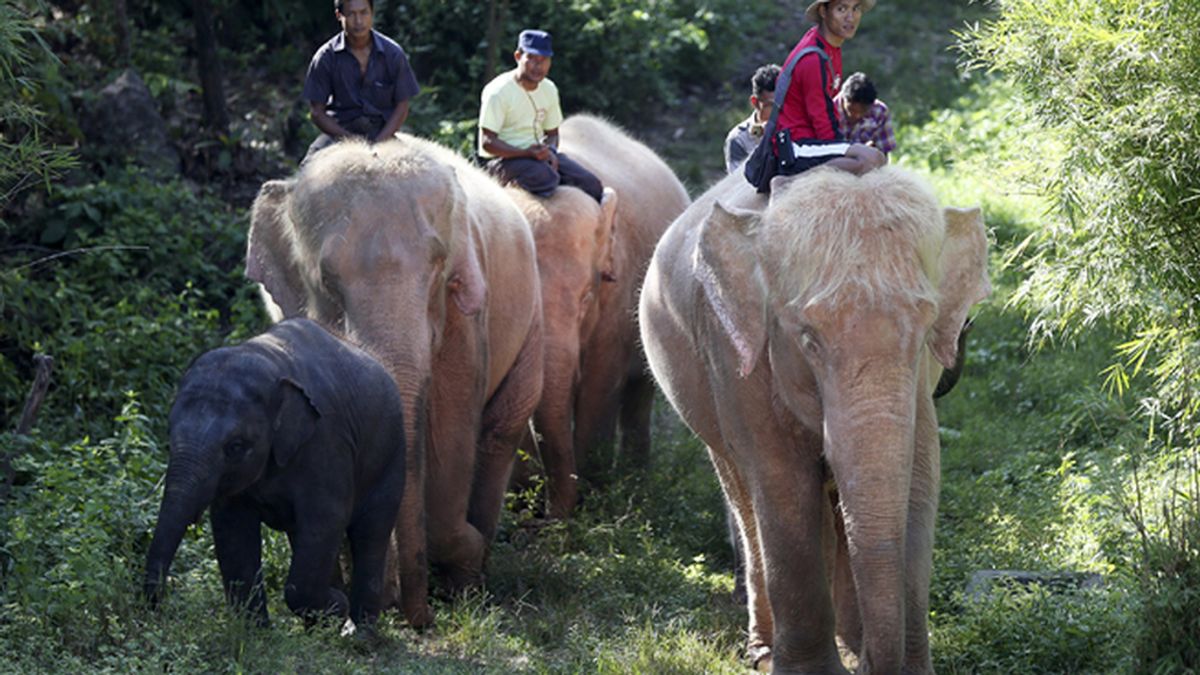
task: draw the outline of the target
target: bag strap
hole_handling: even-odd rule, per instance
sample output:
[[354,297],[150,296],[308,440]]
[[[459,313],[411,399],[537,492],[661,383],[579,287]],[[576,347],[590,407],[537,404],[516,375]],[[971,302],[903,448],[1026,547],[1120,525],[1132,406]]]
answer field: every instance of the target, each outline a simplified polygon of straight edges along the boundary
[[777,79],[774,91],[776,103],[773,107],[772,112],[763,134],[763,139],[772,139],[775,130],[778,116],[783,106],[794,68],[802,57],[814,53],[818,54],[822,62],[828,62],[829,57],[819,45],[812,45],[801,50],[789,59]]

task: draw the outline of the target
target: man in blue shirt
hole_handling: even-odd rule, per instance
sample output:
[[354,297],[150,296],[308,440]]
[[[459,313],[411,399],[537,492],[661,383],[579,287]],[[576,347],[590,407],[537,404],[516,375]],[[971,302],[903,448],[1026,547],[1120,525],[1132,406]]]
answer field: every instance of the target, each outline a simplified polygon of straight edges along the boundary
[[395,41],[373,30],[373,0],[334,0],[336,17],[343,29],[316,51],[308,69],[303,94],[310,104],[312,121],[323,133],[310,146],[305,159],[341,138],[351,136],[363,137],[373,142],[389,138],[398,131],[408,114],[409,100],[420,91],[404,50]]

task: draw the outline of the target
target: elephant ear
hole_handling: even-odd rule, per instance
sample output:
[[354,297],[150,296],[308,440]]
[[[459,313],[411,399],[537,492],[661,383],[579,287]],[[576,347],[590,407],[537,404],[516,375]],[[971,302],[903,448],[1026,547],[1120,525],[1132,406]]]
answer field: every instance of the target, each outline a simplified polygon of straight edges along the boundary
[[746,377],[754,370],[766,340],[766,286],[756,254],[753,231],[759,220],[759,215],[751,211],[733,210],[716,201],[709,216],[701,226],[699,242],[693,261],[693,270],[715,315],[737,354],[739,377]]
[[992,292],[987,270],[987,238],[981,210],[977,207],[966,209],[948,207],[943,210],[945,236],[939,262],[942,275],[939,285],[939,314],[934,324],[930,345],[935,358],[945,368],[953,368],[956,360],[959,335],[963,328],[970,307],[986,298]]
[[289,377],[279,379],[276,394],[277,401],[272,421],[272,453],[278,466],[283,467],[287,466],[310,440],[315,433],[322,411],[303,386]]
[[478,313],[485,305],[487,289],[475,243],[475,224],[467,206],[466,195],[459,183],[457,173],[451,168],[452,177],[450,194],[449,225],[451,234],[446,282],[446,286],[460,312],[468,316]]
[[261,284],[268,310],[274,321],[304,315],[304,288],[301,274],[293,255],[293,236],[288,214],[288,202],[293,182],[276,180],[263,184],[253,205],[244,272],[248,278]]

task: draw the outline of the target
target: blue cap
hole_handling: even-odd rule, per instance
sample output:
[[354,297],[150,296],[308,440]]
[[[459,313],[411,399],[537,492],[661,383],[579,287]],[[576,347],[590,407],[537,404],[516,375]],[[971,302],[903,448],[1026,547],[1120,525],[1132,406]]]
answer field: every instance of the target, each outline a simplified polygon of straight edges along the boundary
[[542,30],[530,29],[526,29],[520,33],[517,46],[517,50],[527,53],[542,56],[549,57],[553,56],[552,44],[550,34]]

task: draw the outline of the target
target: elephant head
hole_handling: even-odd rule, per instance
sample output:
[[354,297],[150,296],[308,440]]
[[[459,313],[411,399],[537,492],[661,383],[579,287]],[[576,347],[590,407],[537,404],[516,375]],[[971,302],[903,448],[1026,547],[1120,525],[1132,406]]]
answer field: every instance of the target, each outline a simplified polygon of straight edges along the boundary
[[171,450],[161,508],[147,560],[144,590],[151,603],[159,602],[162,585],[187,527],[198,521],[210,504],[242,493],[269,472],[285,469],[312,435],[326,405],[312,398],[303,385],[281,373],[271,355],[243,347],[217,349],[198,358],[183,377],[169,416],[169,433]]
[[[871,635],[898,635],[905,631],[906,599],[920,594],[905,584],[908,559],[932,534],[932,509],[936,501],[937,431],[931,396],[942,367],[952,367],[968,308],[989,295],[986,234],[979,209],[941,209],[930,188],[910,172],[889,167],[860,176],[823,168],[798,178],[773,180],[771,199],[762,212],[728,208],[715,200],[701,229],[691,265],[726,341],[739,378],[769,377],[773,396],[802,425],[822,439],[823,454],[837,484],[868,649],[866,664],[899,663],[892,657],[871,652]],[[903,657],[904,641],[888,644]],[[923,515],[913,519],[914,503]]]

